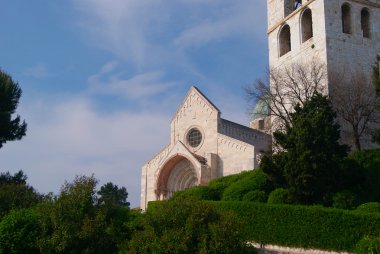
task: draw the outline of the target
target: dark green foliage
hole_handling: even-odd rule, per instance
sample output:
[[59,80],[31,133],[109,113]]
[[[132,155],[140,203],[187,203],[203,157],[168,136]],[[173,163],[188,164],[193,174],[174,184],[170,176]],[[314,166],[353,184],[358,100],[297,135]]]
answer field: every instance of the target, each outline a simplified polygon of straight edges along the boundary
[[3,173],[0,174],[0,218],[6,214],[12,209],[28,208],[36,204],[41,200],[41,196],[30,186],[26,183],[27,177],[21,170],[12,176],[9,172]]
[[8,141],[19,140],[25,135],[27,126],[25,121],[21,122],[20,116],[16,116],[16,118],[12,119],[12,116],[15,112],[20,98],[22,93],[21,89],[17,83],[13,81],[11,77],[6,73],[0,70],[0,148]]
[[99,195],[98,202],[100,204],[109,205],[113,205],[129,207],[129,202],[127,202],[128,193],[125,187],[120,188],[116,185],[110,182],[108,182],[100,188],[100,190],[96,193]]
[[364,181],[362,185],[362,202],[369,202],[373,201],[380,202],[380,149],[374,149],[376,150],[357,151],[350,155],[350,158],[356,161],[364,173]]
[[189,199],[176,199],[165,202],[161,202],[149,203],[148,209],[145,215],[144,226],[144,231],[138,231],[134,234],[130,243],[130,249],[128,253],[155,253],[157,254],[176,253],[253,253],[251,248],[247,247],[240,229],[243,224],[239,221],[237,217],[230,213],[220,213],[215,210],[212,205]]
[[267,177],[265,173],[258,169],[258,170],[249,171],[239,180],[233,183],[227,187],[224,191],[222,195],[222,200],[227,201],[238,201],[243,199],[244,195],[252,191],[263,191],[264,193],[268,186],[268,182]]
[[372,134],[372,141],[378,144],[380,144],[380,129],[375,130]]
[[336,115],[333,110],[328,98],[319,94],[315,94],[310,100],[304,103],[303,107],[296,105],[294,113],[290,113],[292,126],[287,126],[285,132],[274,132],[275,141],[286,151],[286,156],[284,168],[284,174],[288,187],[293,199],[298,203],[305,204],[313,204],[323,202],[327,202],[328,196],[335,191],[339,177],[339,164],[348,153],[348,147],[339,144],[340,134],[339,126],[335,122]]
[[362,204],[355,209],[358,211],[365,212],[376,213],[380,213],[380,203],[376,202],[368,202],[370,203],[366,203]]
[[269,195],[267,203],[272,204],[291,204],[291,196],[288,190],[287,190],[283,188],[278,188],[274,190],[273,190]]
[[353,251],[357,243],[366,235],[374,237],[380,236],[380,214],[370,213],[366,213],[313,206],[277,205],[272,205],[250,202],[217,202],[207,201],[214,205],[217,210],[225,212],[231,211],[244,221],[244,227],[241,228],[247,239],[266,244],[273,244],[283,246],[343,251]]
[[32,254],[36,254],[40,253],[38,247],[38,238],[40,234],[40,227],[37,212],[33,209],[22,209],[18,210],[13,210],[2,219],[0,223],[0,254],[21,254],[25,253]]
[[220,195],[216,190],[211,188],[208,186],[196,186],[189,189],[182,191],[175,192],[172,198],[172,199],[181,198],[191,198],[195,200],[218,200]]
[[242,172],[238,174],[235,174],[219,178],[210,181],[209,186],[218,196],[218,200],[221,200],[224,190],[232,184],[243,179],[248,173],[249,175],[249,171],[245,171],[247,172]]
[[348,190],[344,190],[336,193],[333,196],[333,205],[331,205],[335,208],[344,209],[353,209],[357,204],[357,195],[354,193]]
[[95,195],[97,180],[93,177],[80,176],[75,179],[73,183],[65,183],[62,188],[60,194],[57,198],[47,201],[39,205],[38,211],[41,215],[41,220],[42,234],[39,242],[39,246],[42,253],[116,253],[118,249],[130,236],[130,225],[128,225],[129,216],[130,212],[128,207],[119,204],[106,201],[98,203]]
[[256,190],[252,190],[254,191],[250,191],[243,196],[242,201],[260,202],[266,202],[267,196],[265,192],[264,191]]
[[380,252],[380,237],[371,237],[365,236],[357,245],[355,251],[355,253],[360,254],[379,254]]
[[282,187],[286,187],[286,180],[283,173],[287,158],[287,154],[284,152],[279,152],[275,154],[268,154],[264,155],[262,159],[259,167],[263,172],[267,174],[269,181],[273,184],[275,188]]

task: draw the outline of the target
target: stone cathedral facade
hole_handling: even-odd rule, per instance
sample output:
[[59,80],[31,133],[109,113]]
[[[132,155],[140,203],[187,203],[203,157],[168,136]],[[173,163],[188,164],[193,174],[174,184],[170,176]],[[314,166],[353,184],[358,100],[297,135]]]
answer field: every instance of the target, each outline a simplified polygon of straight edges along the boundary
[[271,136],[263,132],[221,118],[221,112],[212,102],[195,87],[191,87],[187,95],[178,109],[171,122],[171,142],[142,167],[141,186],[141,209],[145,209],[149,201],[169,199],[175,191],[186,189],[198,185],[205,185],[212,179],[253,169],[258,166],[258,161],[261,153],[270,149],[271,143]]
[[[197,88],[192,87],[171,122],[171,139],[168,145],[152,158],[142,167],[141,184],[141,209],[146,209],[148,201],[169,199],[175,191],[186,189],[193,186],[206,184],[212,179],[256,168],[261,152],[270,149],[271,144],[270,127],[270,118],[254,118],[249,128],[221,118],[221,112]],[[280,68],[295,63],[306,63],[314,58],[326,67],[327,79],[326,84],[329,95],[333,97],[331,93],[333,84],[330,76],[333,71],[341,71],[350,72],[354,70],[361,70],[370,81],[373,74],[373,65],[378,63],[380,52],[380,0],[267,0],[268,16],[268,28],[269,62],[270,68]]]

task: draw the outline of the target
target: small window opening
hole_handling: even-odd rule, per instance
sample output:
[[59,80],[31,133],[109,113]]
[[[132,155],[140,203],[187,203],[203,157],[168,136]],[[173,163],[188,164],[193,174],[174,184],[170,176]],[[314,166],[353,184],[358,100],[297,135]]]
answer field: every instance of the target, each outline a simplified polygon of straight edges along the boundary
[[280,57],[291,51],[291,38],[290,29],[289,25],[285,25],[281,30],[279,36],[279,45]]
[[308,40],[313,37],[313,32],[312,17],[312,13],[310,9],[306,9],[303,13],[302,15],[301,22],[302,40],[302,42],[306,42]]
[[342,32],[347,34],[351,34],[351,9],[349,5],[350,4],[343,4],[341,8],[342,16]]
[[363,8],[361,12],[361,25],[362,33],[363,37],[368,38],[370,38],[370,14],[368,10],[369,9]]
[[294,3],[294,10],[295,10],[301,7],[302,5],[302,0],[295,0]]

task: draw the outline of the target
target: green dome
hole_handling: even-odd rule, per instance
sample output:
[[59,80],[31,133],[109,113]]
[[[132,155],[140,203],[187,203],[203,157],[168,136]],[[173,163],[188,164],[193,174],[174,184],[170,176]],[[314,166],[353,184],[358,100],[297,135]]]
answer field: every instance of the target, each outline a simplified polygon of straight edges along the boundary
[[252,113],[252,117],[251,121],[261,118],[264,118],[270,116],[270,111],[268,106],[267,103],[262,100],[258,100],[256,103],[255,107],[253,109]]

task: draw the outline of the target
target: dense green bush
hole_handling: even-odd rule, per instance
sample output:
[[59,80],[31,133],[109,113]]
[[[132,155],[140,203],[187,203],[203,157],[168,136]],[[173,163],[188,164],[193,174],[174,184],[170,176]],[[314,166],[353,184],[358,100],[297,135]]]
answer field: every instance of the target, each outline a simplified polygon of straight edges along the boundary
[[250,171],[240,180],[236,181],[227,187],[224,191],[222,196],[222,200],[227,201],[241,201],[246,194],[252,191],[266,191],[268,183],[267,175],[263,171],[258,169],[259,170],[254,170]]
[[38,215],[34,209],[27,209],[13,210],[9,213],[1,220],[0,227],[0,254],[22,254],[20,253],[36,254],[40,253],[38,246],[38,237],[40,236],[41,230],[38,219]]
[[356,247],[356,249],[355,253],[360,254],[379,254],[380,252],[380,237],[375,237],[377,238],[365,236],[362,240],[360,240]]
[[278,188],[274,190],[269,194],[268,201],[266,201],[270,204],[290,204],[291,202],[291,197],[289,191],[283,188]]
[[254,253],[254,248],[246,246],[246,238],[242,235],[241,230],[243,224],[240,219],[230,212],[219,212],[210,204],[186,198],[181,198],[163,202],[150,202],[143,222],[143,230],[135,232],[129,244],[130,248],[128,253],[154,253],[158,254],[175,253],[187,254],[198,253]]
[[248,202],[210,202],[219,210],[224,212],[231,211],[237,214],[245,223],[242,229],[246,237],[250,240],[266,244],[273,244],[283,246],[311,248],[342,251],[354,251],[356,245],[364,236],[377,237],[380,233],[380,214],[370,213],[366,213],[314,206],[276,205]]
[[219,200],[219,193],[215,190],[211,188],[208,186],[196,186],[189,189],[181,191],[175,192],[172,198],[174,199],[178,198],[182,198],[186,197],[191,198],[197,200]]
[[364,172],[365,180],[362,186],[363,191],[362,196],[362,200],[365,202],[370,202],[374,201],[376,202],[380,202],[380,149],[375,149],[371,150],[357,151],[350,155],[350,158],[354,159],[357,162]]
[[370,203],[365,203],[358,206],[356,210],[359,211],[363,212],[380,213],[380,203],[376,202],[368,202]]
[[260,202],[265,202],[267,198],[266,192],[258,190],[254,190],[247,193],[243,196],[242,201]]
[[344,191],[338,192],[333,195],[333,205],[331,205],[335,208],[344,209],[352,209],[356,206],[357,200],[357,195],[351,191],[345,190]]
[[235,174],[219,178],[215,179],[210,181],[208,186],[212,189],[217,196],[219,198],[216,200],[221,200],[223,195],[223,193],[227,187],[228,187],[234,183],[241,180],[251,173],[251,171],[245,171],[238,174]]

